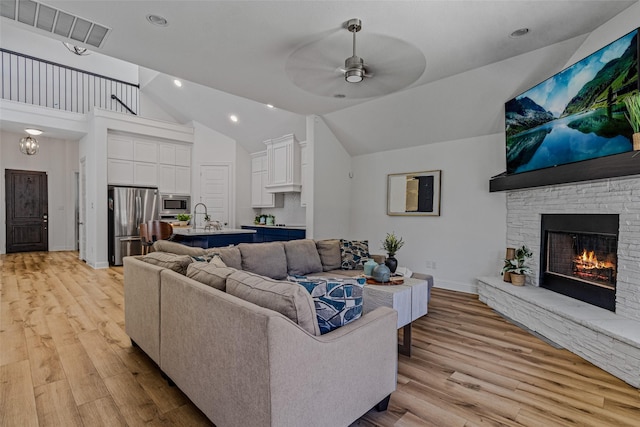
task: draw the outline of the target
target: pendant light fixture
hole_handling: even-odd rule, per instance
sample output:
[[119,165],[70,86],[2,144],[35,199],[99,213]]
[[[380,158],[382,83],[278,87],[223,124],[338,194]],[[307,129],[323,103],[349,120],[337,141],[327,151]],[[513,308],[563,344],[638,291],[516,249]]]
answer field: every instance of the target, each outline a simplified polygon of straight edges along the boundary
[[42,131],[35,129],[26,129],[28,136],[24,137],[20,140],[20,150],[23,154],[30,155],[34,155],[38,153],[39,148],[39,144],[37,140],[31,135],[41,135]]

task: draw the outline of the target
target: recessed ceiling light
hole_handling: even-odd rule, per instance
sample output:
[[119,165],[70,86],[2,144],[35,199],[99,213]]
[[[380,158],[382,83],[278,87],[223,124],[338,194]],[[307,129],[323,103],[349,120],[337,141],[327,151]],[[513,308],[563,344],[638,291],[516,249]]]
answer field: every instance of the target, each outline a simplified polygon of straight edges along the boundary
[[273,109],[275,108],[274,105],[270,104],[266,104],[266,105],[269,109]]
[[158,15],[150,14],[146,17],[151,24],[164,27],[168,26],[168,21],[163,17]]
[[238,118],[236,115],[233,114],[229,116],[229,118],[232,122],[237,123],[239,119]]
[[529,28],[521,28],[512,32],[508,37],[515,38],[521,37],[529,33]]
[[182,82],[180,80],[176,79],[173,80],[173,81],[176,86],[178,87],[182,87]]
[[40,135],[44,132],[40,130],[32,128],[27,128],[29,129],[25,129],[25,133],[26,132],[31,135],[36,135],[34,136]]

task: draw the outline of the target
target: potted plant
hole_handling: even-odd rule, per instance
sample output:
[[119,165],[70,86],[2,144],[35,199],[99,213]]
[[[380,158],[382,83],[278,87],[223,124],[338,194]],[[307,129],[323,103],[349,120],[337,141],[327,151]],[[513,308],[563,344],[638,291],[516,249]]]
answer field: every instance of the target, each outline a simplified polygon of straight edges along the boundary
[[634,132],[633,137],[633,150],[640,150],[640,94],[636,94],[623,99],[628,111],[625,115],[630,124]]
[[526,264],[527,259],[532,258],[532,252],[524,245],[521,247],[516,249],[514,258],[505,259],[501,274],[509,273],[511,278],[511,283],[517,286],[521,286],[524,285],[525,275],[531,273],[531,269]]
[[275,216],[270,214],[269,213],[266,217],[266,225],[274,225],[275,223]]
[[393,232],[391,233],[387,233],[385,240],[382,241],[382,248],[387,252],[388,256],[386,260],[385,259],[385,264],[393,274],[396,270],[398,264],[395,255],[397,252],[404,244],[402,237],[398,238]]
[[188,225],[191,215],[189,214],[177,214],[176,219],[180,222],[180,226],[184,226]]

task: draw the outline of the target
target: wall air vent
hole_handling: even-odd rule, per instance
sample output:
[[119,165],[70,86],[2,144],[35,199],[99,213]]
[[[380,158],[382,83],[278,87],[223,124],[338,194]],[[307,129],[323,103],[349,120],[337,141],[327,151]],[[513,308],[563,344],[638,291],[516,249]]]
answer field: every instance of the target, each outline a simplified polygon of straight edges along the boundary
[[48,33],[52,33],[67,39],[69,43],[74,44],[83,43],[96,48],[100,48],[111,30],[110,28],[41,3],[30,0],[1,0],[0,5],[0,16],[32,27]]

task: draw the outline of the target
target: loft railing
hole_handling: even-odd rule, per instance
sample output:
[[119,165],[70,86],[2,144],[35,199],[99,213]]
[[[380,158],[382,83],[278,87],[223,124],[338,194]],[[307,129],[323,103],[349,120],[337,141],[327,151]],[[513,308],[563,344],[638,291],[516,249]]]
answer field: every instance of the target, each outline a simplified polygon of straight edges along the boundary
[[0,88],[3,99],[79,113],[87,113],[94,107],[124,113],[132,113],[139,110],[139,85],[130,83],[74,68],[0,48],[1,60],[0,64],[2,72]]

